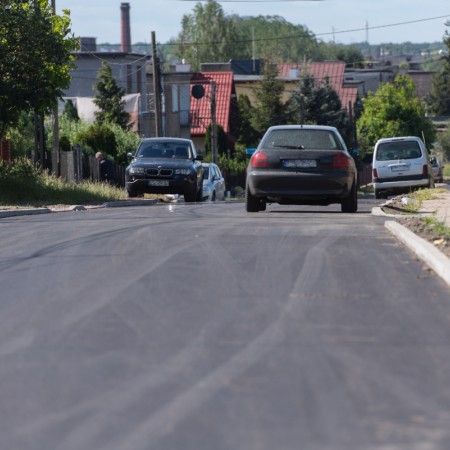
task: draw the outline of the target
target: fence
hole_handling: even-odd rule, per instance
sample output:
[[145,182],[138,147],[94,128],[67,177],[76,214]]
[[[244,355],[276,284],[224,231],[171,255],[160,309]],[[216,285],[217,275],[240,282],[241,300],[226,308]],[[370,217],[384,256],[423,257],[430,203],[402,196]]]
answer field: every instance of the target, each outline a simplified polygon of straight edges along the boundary
[[[94,156],[88,155],[83,153],[80,148],[75,148],[69,151],[64,151],[60,152],[60,157],[58,162],[57,155],[53,155],[53,168],[58,167],[58,171],[54,170],[54,172],[59,173],[61,177],[68,182],[75,183],[79,183],[83,180],[88,180],[97,182],[101,181],[99,161]],[[125,187],[125,165],[111,162],[110,167],[112,175],[108,177],[108,181],[112,184],[121,187]]]

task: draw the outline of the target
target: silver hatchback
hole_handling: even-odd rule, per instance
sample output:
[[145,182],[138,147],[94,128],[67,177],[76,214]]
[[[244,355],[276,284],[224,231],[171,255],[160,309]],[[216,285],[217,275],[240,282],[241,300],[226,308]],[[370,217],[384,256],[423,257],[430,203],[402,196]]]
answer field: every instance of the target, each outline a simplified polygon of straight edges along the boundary
[[375,146],[373,157],[372,170],[372,179],[375,196],[375,198],[380,199],[396,193],[403,193],[420,188],[430,187],[434,187],[434,178],[426,147],[423,142],[419,137],[411,136],[402,137],[386,138],[378,140]]

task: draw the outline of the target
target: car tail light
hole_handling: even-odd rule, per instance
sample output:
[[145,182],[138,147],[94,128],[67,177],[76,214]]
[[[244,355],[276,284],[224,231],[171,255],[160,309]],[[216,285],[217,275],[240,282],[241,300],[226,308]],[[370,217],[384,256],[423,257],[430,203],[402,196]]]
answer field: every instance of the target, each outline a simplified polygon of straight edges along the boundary
[[339,154],[334,155],[332,162],[332,167],[335,168],[345,168],[345,169],[349,167],[349,159],[346,155],[342,153],[337,153]]
[[423,169],[422,173],[423,177],[427,177],[428,175],[428,165],[426,164],[423,165]]
[[252,163],[252,167],[268,167],[269,165],[269,159],[267,155],[261,152],[255,152],[253,156],[251,161]]
[[372,173],[372,178],[375,180],[379,179],[378,178],[378,173],[376,168],[373,168]]

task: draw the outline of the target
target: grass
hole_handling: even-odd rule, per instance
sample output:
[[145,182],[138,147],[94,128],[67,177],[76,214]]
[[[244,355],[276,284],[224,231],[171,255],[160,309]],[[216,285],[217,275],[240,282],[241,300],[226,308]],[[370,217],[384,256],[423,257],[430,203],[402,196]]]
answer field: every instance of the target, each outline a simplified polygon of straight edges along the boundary
[[426,225],[434,230],[436,234],[447,238],[450,239],[450,227],[447,226],[443,223],[437,220],[436,218],[427,216],[421,219],[426,223]]
[[412,200],[404,205],[404,212],[408,214],[416,214],[420,209],[424,201],[438,198],[439,194],[447,192],[445,189],[420,189],[410,193],[406,196]]
[[59,204],[83,204],[126,199],[126,191],[108,184],[89,181],[84,181],[79,184],[68,183],[37,169],[26,160],[20,160],[10,164],[0,163],[0,206],[31,206],[36,207]]

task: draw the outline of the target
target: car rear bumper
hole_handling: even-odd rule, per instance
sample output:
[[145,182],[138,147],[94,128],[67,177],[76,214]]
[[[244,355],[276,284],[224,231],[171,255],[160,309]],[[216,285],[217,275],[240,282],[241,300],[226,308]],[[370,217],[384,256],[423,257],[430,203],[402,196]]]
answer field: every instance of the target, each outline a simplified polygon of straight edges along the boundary
[[427,187],[430,183],[430,179],[426,178],[424,179],[411,180],[391,181],[385,181],[387,182],[377,181],[373,180],[373,188],[379,190],[386,190],[403,189],[411,187],[411,188],[418,187]]
[[331,178],[328,174],[311,174],[299,175],[298,173],[284,172],[265,172],[255,171],[247,174],[247,184],[253,196],[258,197],[292,200],[302,201],[318,199],[341,200],[349,195],[353,182],[353,177],[346,173],[337,174]]

